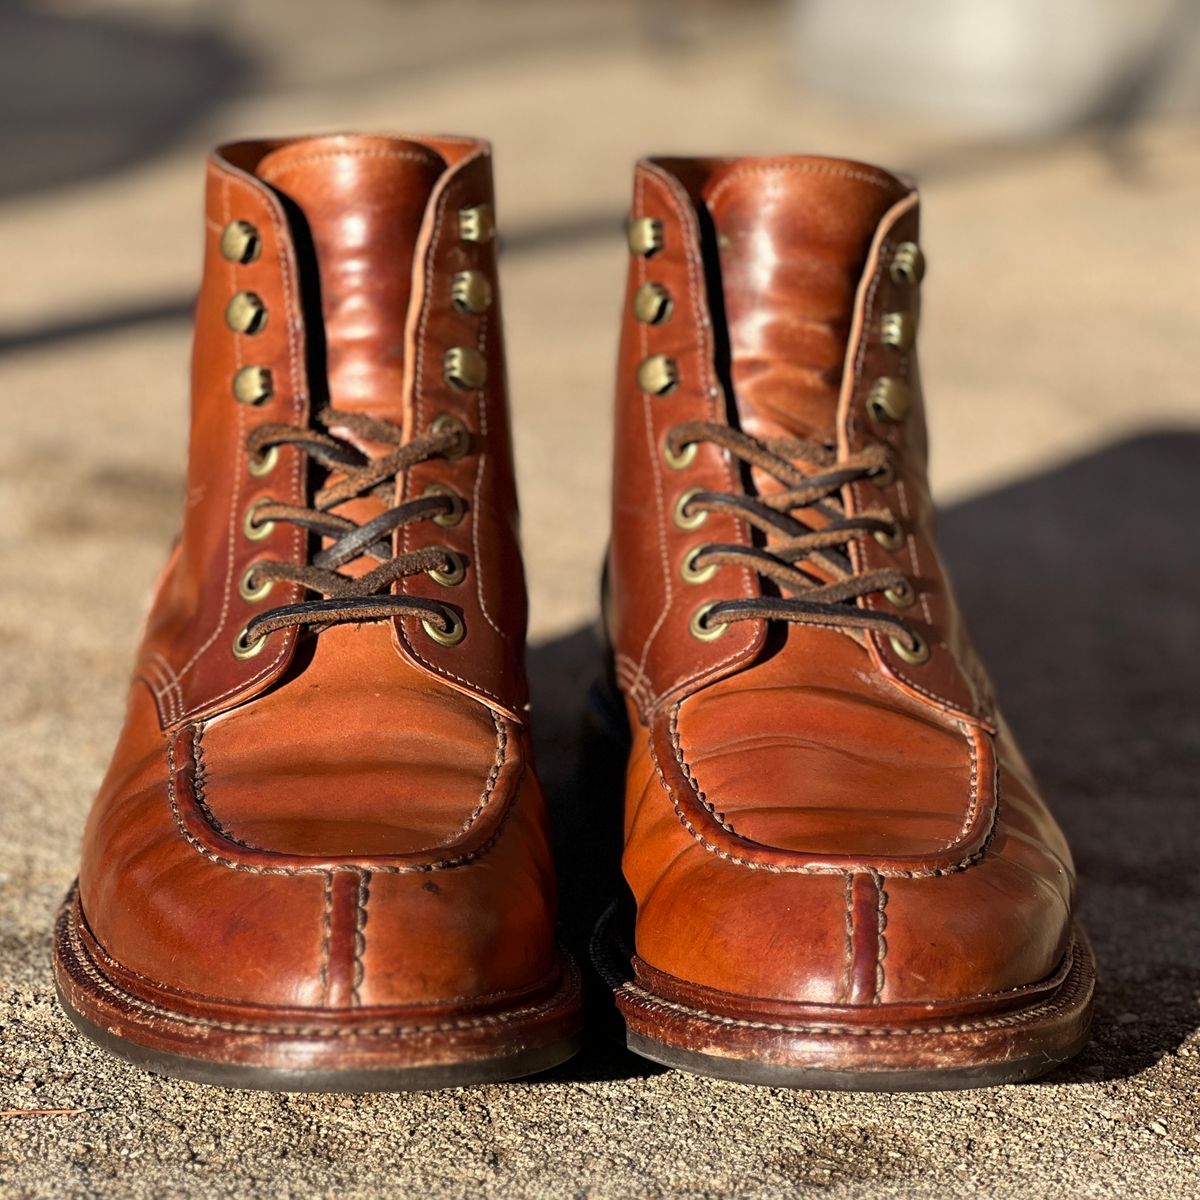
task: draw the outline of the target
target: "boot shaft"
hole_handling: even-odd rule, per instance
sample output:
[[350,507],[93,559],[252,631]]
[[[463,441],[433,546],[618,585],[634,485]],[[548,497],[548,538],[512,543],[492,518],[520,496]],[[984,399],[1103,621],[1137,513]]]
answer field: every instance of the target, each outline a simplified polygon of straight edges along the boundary
[[[454,496],[454,514],[403,526],[392,535],[397,553],[445,545],[468,566],[463,584],[449,590],[425,572],[396,581],[395,592],[448,604],[461,616],[463,638],[444,646],[413,620],[397,618],[360,631],[420,670],[516,716],[525,704],[522,658],[526,610],[520,563],[496,262],[490,151],[485,143],[467,139],[335,136],[233,144],[216,150],[207,167],[205,268],[197,304],[192,376],[192,423],[184,529],[151,612],[140,671],[153,682],[164,724],[215,713],[267,689],[295,659],[297,628],[278,629],[248,656],[239,634],[263,607],[245,583],[256,560],[303,564],[320,548],[321,539],[290,522],[255,522],[255,508],[267,501],[308,506],[323,474],[297,445],[282,445],[264,455],[247,455],[247,441],[263,426],[311,427],[326,407],[392,423],[409,443],[436,428],[460,432],[454,456],[421,462],[397,478],[396,505],[432,492]],[[359,525],[387,507],[381,498],[361,498],[333,511]],[[274,584],[270,606],[297,604],[304,589],[283,581]],[[362,574],[366,566],[351,563],[345,573]]]

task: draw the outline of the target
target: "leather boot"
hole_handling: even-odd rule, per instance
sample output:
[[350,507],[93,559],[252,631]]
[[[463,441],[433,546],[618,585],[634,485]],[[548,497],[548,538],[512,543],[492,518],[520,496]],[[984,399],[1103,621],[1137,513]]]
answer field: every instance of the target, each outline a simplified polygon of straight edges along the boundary
[[87,824],[80,875],[57,920],[54,958],[61,999],[73,1021],[104,1048],[160,1073],[239,1087],[346,1091],[439,1086],[520,1076],[557,1064],[575,1051],[581,1022],[577,972],[554,945],[555,891],[544,804],[531,765],[523,650],[526,613],[508,425],[488,146],[468,139],[341,136],[225,145],[207,163],[205,268],[196,310],[190,454],[183,533],[156,588],[132,682],[124,728]]
[[922,395],[914,346],[924,261],[918,238],[918,196],[909,183],[869,166],[827,158],[645,160],[637,168],[629,235],[632,254],[617,389],[613,525],[606,615],[633,740],[628,761],[623,869],[637,907],[632,944],[617,912],[610,912],[595,943],[634,1051],[675,1067],[750,1082],[842,1089],[940,1089],[1026,1079],[1050,1069],[1084,1044],[1092,1006],[1093,957],[1074,919],[1074,874],[1069,851],[999,715],[933,544]]

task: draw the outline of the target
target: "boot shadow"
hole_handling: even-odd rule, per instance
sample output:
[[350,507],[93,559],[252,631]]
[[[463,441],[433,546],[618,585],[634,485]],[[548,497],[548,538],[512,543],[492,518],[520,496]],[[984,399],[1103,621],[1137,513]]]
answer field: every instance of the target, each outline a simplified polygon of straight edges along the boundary
[[626,748],[620,723],[615,721],[603,689],[607,669],[604,651],[596,628],[588,625],[555,640],[529,648],[528,662],[534,709],[534,738],[538,772],[550,809],[559,886],[561,934],[584,974],[587,1026],[583,1051],[551,1076],[580,1082],[642,1077],[661,1073],[664,1068],[630,1053],[623,1046],[622,1027],[608,990],[592,968],[589,945],[596,922],[613,901],[628,894],[620,869]]
[[[1200,433],[1168,431],[1134,438],[949,508],[940,514],[939,542],[977,645],[994,679],[1001,704],[1054,812],[1067,834],[1078,866],[1082,918],[1097,951],[1100,975],[1093,1039],[1084,1053],[1048,1078],[1052,1082],[1090,1082],[1134,1076],[1173,1051],[1200,1025],[1200,907],[1193,861],[1200,828],[1194,781],[1200,774],[1200,571],[1192,508]],[[605,668],[595,631],[583,628],[530,649],[536,750],[554,827],[564,936],[586,971],[591,927],[609,902],[625,891],[620,872],[624,748],[604,734],[588,693]],[[561,1068],[569,1078],[610,1079],[659,1071],[612,1041],[604,996],[593,996],[590,1044],[576,1065]]]
[[1052,810],[1066,832],[1078,867],[1081,914],[1096,950],[1100,977],[1093,1039],[1085,1052],[1049,1078],[1054,1082],[1123,1078],[1137,1074],[1173,1051],[1200,1025],[1200,924],[1194,856],[1200,832],[1195,780],[1200,772],[1200,564],[1193,511],[1200,433],[1165,430],[1123,441],[1042,474],[957,505],[942,514],[939,540],[975,640],[996,685],[999,700]]

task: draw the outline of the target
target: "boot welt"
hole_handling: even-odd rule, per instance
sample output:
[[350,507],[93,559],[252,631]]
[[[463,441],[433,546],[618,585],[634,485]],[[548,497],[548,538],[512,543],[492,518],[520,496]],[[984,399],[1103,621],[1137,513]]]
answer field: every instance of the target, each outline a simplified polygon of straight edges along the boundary
[[164,1003],[165,989],[155,986],[153,996],[136,994],[128,987],[126,971],[118,982],[113,963],[91,936],[74,886],[62,904],[54,930],[54,963],[57,993],[64,1011],[83,1034],[110,1053],[158,1074],[221,1086],[279,1092],[357,1092],[425,1090],[514,1079],[548,1070],[570,1058],[580,1047],[582,1023],[580,978],[573,962],[564,950],[557,978],[541,994],[466,1012],[367,1009],[362,1011],[249,1008],[214,1002],[220,1013],[205,1015],[198,998],[181,995],[177,1008]]
[[718,1013],[659,995],[634,974],[619,932],[616,905],[601,918],[592,941],[592,963],[613,994],[628,1049],[646,1059],[687,1072],[746,1083],[817,1090],[904,1092],[966,1089],[1032,1080],[1056,1068],[1085,1047],[1092,1018],[1095,976],[1094,957],[1085,934],[1077,927],[1074,943],[1055,987],[1023,1005],[957,1016],[939,1013],[931,1019],[888,1022],[885,1005],[876,1018],[865,1022],[863,1008],[821,1006],[821,1020],[813,1020],[811,1004],[794,1020],[780,1013],[780,1002],[771,1002],[770,1013],[756,1012],[752,997],[724,996]]

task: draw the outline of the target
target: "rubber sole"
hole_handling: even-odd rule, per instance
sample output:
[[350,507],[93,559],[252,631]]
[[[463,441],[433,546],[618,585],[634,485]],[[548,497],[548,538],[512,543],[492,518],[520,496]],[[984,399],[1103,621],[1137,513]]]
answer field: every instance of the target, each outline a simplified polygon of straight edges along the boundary
[[137,995],[121,985],[87,927],[74,888],[62,906],[55,926],[54,959],[57,999],[80,1033],[109,1053],[154,1074],[228,1088],[283,1092],[326,1092],[347,1093],[430,1090],[512,1080],[547,1071],[574,1056],[582,1041],[581,985],[573,960],[563,951],[562,978],[552,994],[537,1002],[442,1020],[368,1010],[361,1013],[291,1012],[231,1019],[225,1005],[220,1020],[196,1012],[196,1005],[170,1007],[159,996]]
[[[711,1012],[657,995],[635,981],[629,953],[619,937],[615,905],[599,920],[590,949],[594,966],[611,991],[623,1026],[623,1040],[630,1051],[662,1065],[701,1075],[750,1084],[816,1090],[888,1092],[959,1090],[1023,1082],[1045,1075],[1079,1052],[1087,1044],[1094,997],[1094,959],[1085,935],[1077,929],[1071,960],[1055,990],[1026,1006],[934,1024],[861,1024],[861,1010],[838,1022],[836,1009],[830,1006],[827,1021],[792,1021],[756,1016],[743,997],[744,1017]],[[740,998],[728,997],[732,1008]]]

